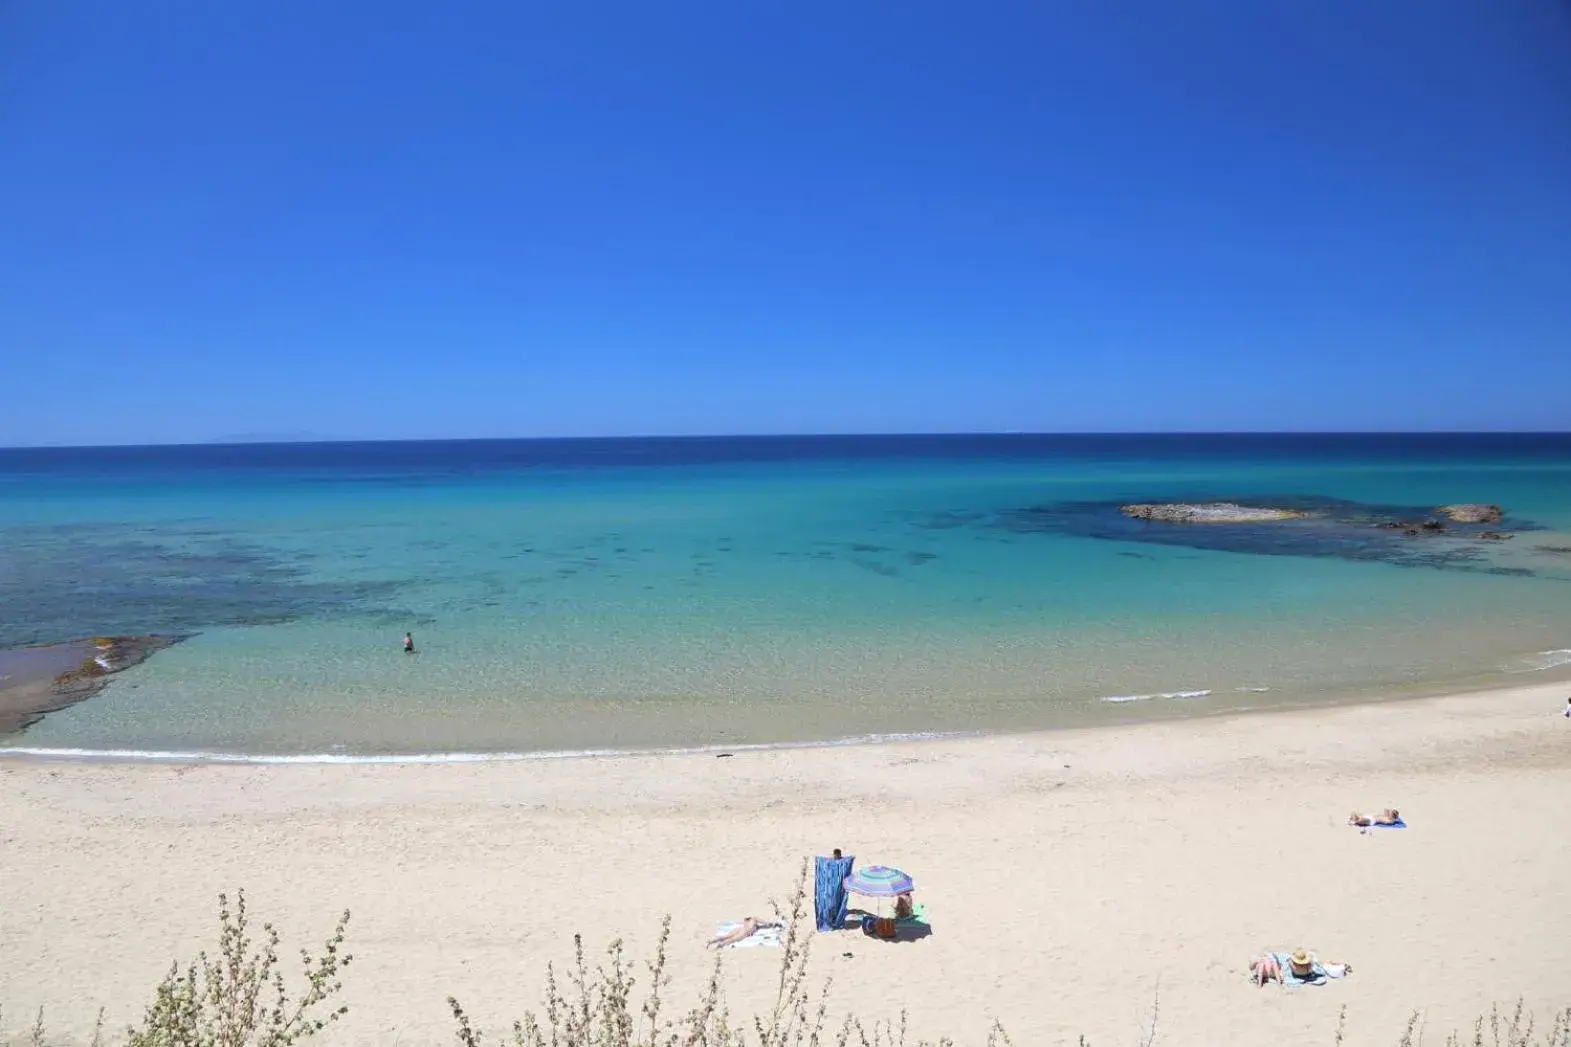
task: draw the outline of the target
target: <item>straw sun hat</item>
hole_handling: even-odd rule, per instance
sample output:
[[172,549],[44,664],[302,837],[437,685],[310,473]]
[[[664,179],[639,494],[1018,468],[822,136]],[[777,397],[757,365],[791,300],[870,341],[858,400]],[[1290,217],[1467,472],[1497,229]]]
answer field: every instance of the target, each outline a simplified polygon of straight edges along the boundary
[[1312,960],[1309,953],[1305,949],[1300,947],[1293,952],[1289,957],[1289,961],[1292,966],[1296,968],[1302,968],[1311,966]]

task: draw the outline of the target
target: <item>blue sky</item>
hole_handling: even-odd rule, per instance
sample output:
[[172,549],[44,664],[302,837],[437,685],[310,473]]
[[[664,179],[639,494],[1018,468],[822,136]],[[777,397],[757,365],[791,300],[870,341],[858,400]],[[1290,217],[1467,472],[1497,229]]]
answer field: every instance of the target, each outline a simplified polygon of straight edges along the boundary
[[253,432],[368,438],[670,433],[1016,430],[1571,428],[1571,3],[1386,0],[1377,3],[1047,2],[876,5],[622,2],[556,4],[237,0],[222,3],[20,0],[0,11],[0,443],[182,442]]

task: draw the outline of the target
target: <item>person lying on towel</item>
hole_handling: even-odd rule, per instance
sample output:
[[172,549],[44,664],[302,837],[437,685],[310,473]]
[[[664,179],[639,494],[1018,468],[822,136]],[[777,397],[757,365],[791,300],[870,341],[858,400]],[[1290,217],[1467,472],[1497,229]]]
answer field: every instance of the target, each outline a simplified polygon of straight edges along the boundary
[[779,921],[764,921],[754,917],[748,916],[734,929],[728,933],[717,937],[705,944],[707,948],[718,948],[727,946],[743,940],[764,929],[779,928],[783,926]]
[[1373,818],[1354,812],[1349,816],[1349,825],[1361,827],[1378,826],[1392,826],[1401,824],[1400,814],[1396,808],[1385,810]]
[[1351,965],[1329,962],[1322,964],[1315,955],[1302,948],[1298,948],[1291,954],[1264,952],[1250,963],[1250,978],[1253,983],[1261,987],[1272,981],[1285,985],[1324,985],[1328,979],[1343,977],[1351,973]]

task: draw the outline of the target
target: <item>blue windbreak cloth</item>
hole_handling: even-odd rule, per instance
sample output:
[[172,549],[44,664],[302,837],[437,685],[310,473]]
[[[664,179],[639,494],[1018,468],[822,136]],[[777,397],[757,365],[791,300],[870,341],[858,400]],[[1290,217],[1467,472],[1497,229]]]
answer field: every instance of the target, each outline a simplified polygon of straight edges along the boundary
[[854,856],[836,858],[816,857],[815,882],[815,913],[817,930],[822,931],[838,930],[843,926],[848,906],[848,900],[843,881],[851,874],[854,863]]

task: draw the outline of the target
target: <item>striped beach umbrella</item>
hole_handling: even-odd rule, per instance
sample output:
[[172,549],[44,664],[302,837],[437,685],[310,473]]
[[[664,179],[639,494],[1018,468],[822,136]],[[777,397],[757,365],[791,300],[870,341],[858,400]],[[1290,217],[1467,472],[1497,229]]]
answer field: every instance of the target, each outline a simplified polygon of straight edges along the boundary
[[896,868],[873,865],[858,869],[844,881],[848,892],[868,897],[883,898],[895,897],[913,891],[914,883],[911,877]]

